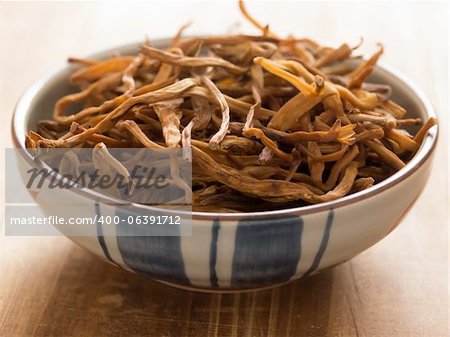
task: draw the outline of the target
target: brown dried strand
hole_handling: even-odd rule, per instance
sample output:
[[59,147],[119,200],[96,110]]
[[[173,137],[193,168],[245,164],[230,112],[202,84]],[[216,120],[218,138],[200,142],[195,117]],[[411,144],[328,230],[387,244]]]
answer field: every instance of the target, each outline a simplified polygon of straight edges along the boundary
[[382,44],[378,44],[378,51],[373,54],[369,59],[360,65],[353,71],[347,75],[347,87],[351,89],[352,88],[359,88],[362,84],[372,72],[378,60],[383,53],[384,49]]
[[190,21],[182,25],[178,30],[171,42],[171,46],[174,47],[178,47],[179,43],[181,42],[183,33],[192,25],[192,22]]
[[121,130],[127,130],[131,134],[144,146],[151,149],[156,150],[165,150],[166,148],[154,142],[147,137],[135,121],[129,120],[124,120],[126,121],[121,121],[117,123],[117,128]]
[[423,125],[420,129],[416,134],[414,138],[414,141],[419,144],[421,144],[423,141],[429,129],[435,125],[437,125],[437,120],[434,118],[429,118]]
[[355,142],[364,142],[365,140],[378,139],[383,138],[385,134],[383,129],[381,128],[377,128],[375,129],[367,130],[361,131],[363,132],[358,133],[354,136],[355,140]]
[[160,50],[147,46],[143,45],[141,48],[141,52],[147,56],[151,58],[159,60],[162,62],[174,65],[185,67],[190,67],[194,68],[198,67],[213,66],[221,67],[226,69],[232,73],[239,74],[244,74],[248,70],[243,67],[237,66],[223,59],[214,57],[193,57],[176,55],[176,54]]
[[67,60],[67,62],[72,64],[84,66],[90,66],[95,64],[99,62],[98,61],[81,58],[73,57],[69,57]]
[[365,146],[366,145],[372,150],[376,153],[388,164],[397,170],[398,170],[402,169],[405,165],[405,163],[394,153],[385,147],[383,144],[376,140],[368,140],[364,141]]
[[335,49],[329,50],[329,51],[325,53],[314,62],[314,67],[318,68],[322,67],[331,63],[338,62],[346,59],[349,58],[352,52],[352,48],[347,45],[349,44],[344,43],[339,47]]
[[267,137],[262,130],[255,128],[250,128],[242,132],[245,137],[255,137],[257,138],[268,148],[277,156],[288,162],[292,162],[292,155],[286,153],[279,149],[279,148],[276,142]]
[[276,36],[271,32],[270,33],[269,26],[267,25],[263,26],[255,19],[251,16],[246,7],[243,0],[239,0],[238,2],[239,4],[239,8],[243,16],[253,25],[262,32],[264,37]]
[[230,120],[230,109],[226,100],[224,96],[212,81],[206,77],[202,77],[202,83],[204,83],[211,92],[219,104],[221,111],[222,117],[222,121],[219,129],[211,138],[209,142],[209,146],[213,149],[217,149],[220,147],[220,143],[226,135],[228,131]]
[[360,113],[356,114],[349,114],[348,119],[353,123],[361,123],[366,122],[371,123],[385,127],[388,129],[392,129],[396,127],[398,125],[397,124],[396,120],[389,119],[384,117],[371,115],[369,114]]
[[388,129],[384,131],[387,138],[399,144],[404,150],[409,151],[414,153],[418,151],[420,146],[415,140],[410,138],[406,136],[398,130],[394,129]]
[[372,177],[368,177],[366,178],[360,178],[356,179],[354,183],[350,192],[353,193],[359,192],[369,188],[372,187],[375,181]]
[[91,82],[95,81],[108,74],[116,72],[120,72],[124,71],[135,58],[134,56],[123,56],[119,57],[115,57],[101,61],[95,63],[87,67],[82,68],[72,74],[69,78],[69,82],[72,84],[77,84],[83,81]]
[[350,150],[340,159],[334,164],[332,168],[329,176],[327,180],[324,185],[324,190],[328,191],[330,190],[335,186],[340,174],[356,157],[359,153],[359,151],[358,146],[352,146]]
[[157,115],[160,121],[162,126],[162,130],[165,141],[168,147],[178,147],[181,140],[180,121],[182,113],[179,107],[183,102],[183,99],[178,99],[171,100],[159,102],[154,104],[154,108]]
[[191,134],[194,124],[193,120],[183,129],[182,134],[182,143],[183,155],[183,159],[190,161],[192,161],[191,142]]

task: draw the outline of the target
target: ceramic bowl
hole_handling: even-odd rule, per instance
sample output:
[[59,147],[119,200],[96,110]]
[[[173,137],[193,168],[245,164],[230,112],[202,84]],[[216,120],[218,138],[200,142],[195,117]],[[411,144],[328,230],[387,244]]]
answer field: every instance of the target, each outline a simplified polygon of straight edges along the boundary
[[[192,217],[192,236],[131,236],[135,227],[127,226],[128,236],[123,236],[119,227],[114,235],[103,236],[102,224],[94,224],[97,235],[88,237],[70,237],[73,241],[112,264],[132,272],[143,273],[156,280],[187,289],[203,291],[243,291],[273,286],[313,274],[346,261],[378,242],[395,228],[413,205],[424,187],[430,172],[433,153],[437,142],[438,128],[432,127],[415,157],[402,169],[387,179],[364,191],[349,195],[335,201],[309,206],[276,211],[230,214],[193,212]],[[20,148],[24,148],[24,136],[27,130],[35,128],[38,119],[50,118],[55,100],[73,90],[67,83],[68,74],[73,70],[70,66],[64,66],[38,81],[28,89],[17,104],[12,123],[12,132],[15,145]],[[373,82],[391,84],[393,91],[393,99],[407,109],[409,117],[436,117],[433,107],[421,91],[410,81],[389,66],[378,66],[371,78]],[[108,198],[85,189],[52,192],[50,196],[34,197],[45,214],[57,214],[59,210],[47,202],[42,202],[43,198],[53,198],[80,205],[80,213],[86,216],[105,215],[118,215],[118,211]],[[99,58],[109,56],[114,52],[137,53],[138,43],[111,49],[93,56]],[[131,211],[136,214],[150,214],[153,208],[135,204]],[[169,40],[160,40],[152,43],[158,47],[166,46]],[[24,159],[29,165],[34,165],[31,157],[24,152]]]

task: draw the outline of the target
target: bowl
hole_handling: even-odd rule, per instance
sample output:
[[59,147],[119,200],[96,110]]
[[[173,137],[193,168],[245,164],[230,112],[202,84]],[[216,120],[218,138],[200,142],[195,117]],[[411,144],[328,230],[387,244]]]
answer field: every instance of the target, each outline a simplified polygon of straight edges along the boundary
[[[114,265],[132,272],[145,274],[158,281],[186,289],[201,291],[243,291],[270,287],[314,274],[320,271],[345,262],[373,245],[390,233],[401,221],[413,205],[424,187],[430,174],[432,159],[438,136],[438,129],[436,125],[430,130],[416,155],[404,168],[385,180],[368,189],[331,202],[275,211],[248,213],[192,213],[192,234],[185,236],[139,236],[137,225],[128,225],[126,236],[120,227],[113,228],[116,232],[104,235],[103,225],[97,222],[92,224],[94,236],[73,236],[63,226],[56,227],[76,243]],[[67,79],[73,68],[68,64],[39,80],[26,91],[17,104],[12,121],[12,135],[16,147],[23,149],[26,131],[35,127],[37,120],[50,117],[56,99],[74,90],[67,84]],[[49,195],[32,193],[35,201],[46,215],[59,214],[60,209],[47,200],[59,200],[78,207],[78,214],[85,216],[126,216],[111,199],[90,190],[89,189],[54,190]],[[390,67],[385,65],[376,67],[370,81],[377,83],[389,83],[393,90],[393,99],[407,109],[409,117],[436,117],[434,109],[423,93],[409,80]],[[138,52],[138,43],[114,48],[94,55],[93,58],[104,58],[116,52],[125,54]],[[127,211],[133,214],[147,214],[155,212],[154,208],[134,203]],[[37,164],[28,152],[20,151],[22,162],[34,168]],[[168,39],[151,42],[157,47],[168,46]]]

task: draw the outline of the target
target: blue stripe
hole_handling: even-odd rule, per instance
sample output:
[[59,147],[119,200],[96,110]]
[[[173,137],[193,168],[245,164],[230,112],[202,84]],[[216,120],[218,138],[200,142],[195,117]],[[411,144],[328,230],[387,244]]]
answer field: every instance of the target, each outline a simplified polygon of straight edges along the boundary
[[322,238],[320,245],[312,264],[308,270],[307,270],[303,276],[308,276],[312,274],[318,267],[325,252],[328,245],[328,243],[330,235],[331,227],[333,223],[334,217],[334,211],[330,210],[328,214],[327,220]]
[[218,283],[218,279],[216,271],[217,253],[217,242],[220,229],[220,221],[216,220],[214,220],[212,228],[212,235],[210,251],[210,278],[211,286],[216,288],[219,286]]
[[[97,233],[97,237],[100,245],[102,249],[104,255],[108,260],[117,265],[117,264],[112,258],[107,247],[106,243],[104,238],[102,225],[100,221],[97,221],[96,225]],[[101,214],[99,202],[95,202],[95,210],[96,218],[99,219],[101,218]]]
[[141,210],[130,207],[121,206],[116,208],[116,215],[125,220],[117,225],[117,241],[120,252],[125,264],[130,268],[136,271],[145,273],[154,278],[162,280],[171,281],[181,284],[190,285],[190,281],[186,274],[181,245],[180,227],[176,224],[144,224],[128,223],[128,217],[145,216],[163,216],[163,212],[159,213],[153,210]]
[[301,253],[301,241],[303,229],[303,221],[301,217],[296,216],[287,218],[258,220],[247,220],[239,221],[236,231],[231,283],[231,287],[239,287],[243,286],[248,287],[275,283],[289,280],[295,274]]

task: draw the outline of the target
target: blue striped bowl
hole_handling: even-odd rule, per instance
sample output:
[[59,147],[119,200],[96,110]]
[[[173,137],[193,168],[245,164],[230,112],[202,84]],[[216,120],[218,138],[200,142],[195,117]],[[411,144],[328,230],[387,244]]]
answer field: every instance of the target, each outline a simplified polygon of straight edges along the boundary
[[[430,172],[433,151],[437,141],[438,129],[433,127],[416,155],[402,170],[368,190],[353,194],[332,202],[278,211],[230,214],[193,212],[192,217],[192,236],[138,236],[139,230],[137,225],[118,226],[113,234],[103,235],[104,229],[100,223],[93,224],[96,236],[70,237],[76,243],[116,266],[134,272],[143,273],[159,281],[184,288],[202,291],[240,291],[273,286],[310,275],[326,268],[345,262],[379,241],[395,228],[415,202],[425,185]],[[69,91],[67,77],[71,70],[70,66],[63,66],[58,70],[43,78],[28,89],[17,104],[12,123],[12,134],[17,147],[23,148],[25,131],[34,128],[38,119],[50,118],[55,100]],[[126,211],[117,207],[107,199],[89,190],[75,189],[37,193],[34,197],[46,215],[59,215],[59,208],[52,207],[48,200],[63,200],[73,205],[79,205],[79,214],[85,216],[148,214],[153,210],[147,206],[135,205]],[[411,117],[436,117],[432,106],[426,97],[409,81],[395,71],[385,66],[378,66],[372,77],[373,82],[387,83],[392,86],[394,99],[406,108]],[[137,51],[137,43],[105,51],[94,56],[100,58],[109,55],[114,51],[129,53]],[[23,163],[34,165],[31,157],[24,152]],[[160,47],[167,45],[167,39],[152,43]],[[63,234],[67,230],[63,227],[58,227]]]

